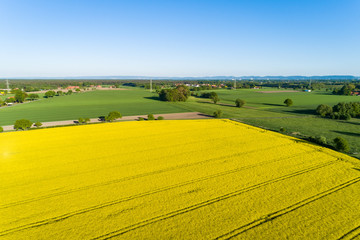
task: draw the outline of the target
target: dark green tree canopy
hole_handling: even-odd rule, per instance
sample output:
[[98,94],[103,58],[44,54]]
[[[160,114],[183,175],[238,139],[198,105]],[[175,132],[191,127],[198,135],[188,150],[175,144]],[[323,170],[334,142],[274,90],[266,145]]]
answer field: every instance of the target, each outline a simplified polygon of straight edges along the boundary
[[210,94],[210,98],[214,103],[215,105],[219,100],[220,102],[220,98],[219,98],[217,93],[215,92],[211,92]]
[[235,102],[236,107],[240,107],[239,108],[245,105],[246,101],[239,98],[238,97],[235,101]]
[[39,95],[37,94],[31,93],[33,94],[29,94],[28,97],[30,100],[34,100],[39,98]]
[[20,90],[16,90],[15,93],[15,97],[14,95],[15,101],[20,103],[24,102],[27,96],[28,95],[24,92]]
[[289,107],[293,105],[293,103],[292,99],[289,99],[289,98],[285,100],[284,103],[284,105],[285,103],[287,107]]
[[334,139],[335,147],[338,151],[347,152],[349,151],[349,146],[348,142],[343,138],[341,137],[337,137]]
[[122,118],[122,116],[120,112],[118,111],[113,111],[111,112],[105,117],[105,121],[107,121],[111,122],[117,119]]
[[159,93],[159,97],[161,101],[169,101],[174,102],[183,101],[183,102],[187,100],[190,95],[190,91],[187,86],[183,85],[180,85],[173,89],[162,89]]
[[329,107],[331,106],[324,104],[322,104],[318,106],[316,110],[317,114],[318,114],[323,117],[328,116],[332,113],[332,107]]
[[56,95],[55,91],[48,91],[45,93],[45,97],[50,98],[50,97],[54,97]]
[[15,124],[14,125],[14,129],[16,130],[23,129],[21,130],[26,130],[30,128],[31,128],[32,124],[33,123],[29,120],[25,119],[19,119],[21,120],[16,120]]

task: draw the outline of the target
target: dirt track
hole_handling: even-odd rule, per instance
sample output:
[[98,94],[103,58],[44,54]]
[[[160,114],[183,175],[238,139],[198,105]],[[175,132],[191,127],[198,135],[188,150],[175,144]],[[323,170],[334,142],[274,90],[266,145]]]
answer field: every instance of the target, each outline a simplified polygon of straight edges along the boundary
[[[159,116],[163,116],[165,120],[189,119],[203,119],[210,118],[212,117],[198,112],[187,112],[185,113],[180,113],[158,114],[154,114],[155,119]],[[42,127],[49,127],[58,126],[69,125],[78,124],[77,120],[66,120],[62,121],[42,122]],[[122,117],[119,121],[134,121],[139,119],[139,117],[147,118],[147,115],[138,115],[136,116],[126,116]],[[3,126],[4,131],[9,131],[14,130],[13,125],[6,125],[8,126]],[[90,123],[95,123],[100,122],[102,121],[98,118],[92,118],[91,120],[90,118]]]

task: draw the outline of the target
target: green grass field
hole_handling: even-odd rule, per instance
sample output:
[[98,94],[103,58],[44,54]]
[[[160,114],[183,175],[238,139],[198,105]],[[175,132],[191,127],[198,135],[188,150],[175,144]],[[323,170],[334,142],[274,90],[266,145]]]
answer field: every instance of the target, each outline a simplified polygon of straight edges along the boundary
[[[259,90],[247,89],[240,89],[236,90],[216,90],[221,100],[218,104],[214,104],[208,99],[191,97],[186,103],[177,103],[188,111],[197,111],[212,115],[214,111],[219,109],[223,111],[223,117],[237,119],[245,123],[277,131],[282,127],[286,129],[288,133],[295,133],[310,136],[325,136],[330,144],[335,137],[340,136],[346,139],[351,146],[351,151],[353,156],[360,158],[360,119],[352,119],[349,121],[325,119],[315,115],[315,109],[320,104],[327,104],[331,106],[341,102],[360,101],[360,97],[332,95],[324,91],[317,91],[310,93],[301,92],[281,93],[261,93],[261,91],[275,91],[279,89],[263,89]],[[237,108],[234,103],[236,98],[240,98],[246,100],[246,105],[242,108]],[[286,107],[283,103],[286,98],[290,98],[294,101],[294,105],[290,107]]]
[[0,125],[11,125],[18,119],[26,118],[34,122],[39,121],[43,122],[47,121],[66,120],[78,119],[80,117],[84,117],[95,118],[101,116],[106,115],[111,111],[120,111],[123,116],[139,115],[153,113],[173,113],[186,111],[174,104],[159,101],[153,99],[154,94],[148,92],[137,88],[132,88],[128,90],[94,91],[56,97],[47,99],[43,98],[37,101],[18,104],[11,107],[4,107],[0,108]]

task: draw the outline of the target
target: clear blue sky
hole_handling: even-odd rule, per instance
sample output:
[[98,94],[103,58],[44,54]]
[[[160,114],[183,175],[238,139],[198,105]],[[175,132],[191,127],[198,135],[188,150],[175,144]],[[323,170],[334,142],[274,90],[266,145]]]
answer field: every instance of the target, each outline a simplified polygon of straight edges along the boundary
[[160,76],[269,75],[320,75],[345,74],[360,75],[360,0],[304,0],[298,1],[286,0],[261,0],[234,1],[228,0],[150,1],[70,0],[0,0],[0,77],[51,76],[137,75]]

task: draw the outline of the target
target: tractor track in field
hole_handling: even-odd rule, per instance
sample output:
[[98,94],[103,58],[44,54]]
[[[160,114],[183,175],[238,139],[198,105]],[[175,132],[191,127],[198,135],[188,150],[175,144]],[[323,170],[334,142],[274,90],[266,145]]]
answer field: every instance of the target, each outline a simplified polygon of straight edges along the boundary
[[[154,190],[125,197],[111,201],[86,208],[67,213],[62,215],[50,218],[35,222],[10,229],[0,232],[0,236],[9,234],[15,232],[50,224],[64,220],[74,216],[79,215],[100,209],[118,204],[135,199],[147,196],[166,191],[178,188],[184,186],[199,182],[204,181],[231,174],[239,172],[245,170],[285,160],[289,158],[289,156],[279,158],[266,161],[255,164],[242,167],[218,173],[187,181],[160,188]],[[303,153],[310,153],[315,151],[308,151]],[[294,154],[293,157],[299,154]]]
[[[194,166],[210,162],[238,156],[251,153],[259,151],[256,149],[250,151],[232,154],[224,156],[220,156],[215,158],[212,158],[197,162],[185,164],[178,165],[154,171],[126,177],[112,180],[100,183],[93,184],[81,187],[63,191],[51,194],[45,195],[39,197],[31,198],[15,202],[0,205],[0,209],[8,208],[11,207],[41,200],[59,196],[80,191],[82,191],[94,188],[108,185],[115,184],[131,180],[150,176],[180,169]],[[266,148],[262,149],[272,149],[276,147],[287,146],[289,144],[281,144],[277,146],[273,146]]]
[[[151,151],[164,149],[168,149],[179,145],[177,144],[170,144],[165,146],[146,149],[145,149],[138,151],[130,151],[125,155],[130,155],[134,153],[148,152]],[[98,171],[102,169],[108,169],[108,168],[125,166],[134,165],[142,162],[144,161],[136,161],[138,162],[134,162],[103,168],[98,168],[94,170],[89,171],[80,173],[80,174],[87,173],[95,171]],[[36,183],[49,180],[62,178],[63,177],[68,177],[74,175],[79,175],[79,173],[74,173],[76,174],[69,174],[61,176],[55,177],[39,180]],[[195,143],[197,144],[205,142],[209,142],[206,140],[196,140],[194,141],[189,141],[186,143],[182,144],[182,146],[194,145]],[[7,189],[15,187],[24,186],[28,185],[33,183],[31,183],[27,182],[27,183],[19,185],[11,185],[1,188],[0,189],[0,190]],[[101,160],[102,158],[96,157],[97,158],[92,158],[86,159],[87,162]],[[118,154],[109,154],[111,155],[107,155],[103,158],[109,158],[119,156]],[[187,154],[189,153],[198,152],[198,149],[191,149],[191,151],[185,152],[181,152]],[[77,161],[72,161],[67,163],[67,164],[71,164],[79,162],[83,162],[85,160],[79,160]],[[212,138],[218,140],[226,139],[229,137],[218,137],[216,138]],[[10,173],[3,174],[3,176],[7,174],[14,174],[19,172],[21,171],[14,171]],[[180,154],[174,154],[172,155],[167,155],[167,157],[176,156],[174,155],[178,156]],[[31,169],[26,169],[26,171],[30,171],[38,168],[29,168]],[[54,168],[58,165],[55,164],[50,167]],[[238,143],[242,144],[246,142],[245,141],[241,142]],[[238,135],[233,135],[235,136],[229,136],[231,137],[235,137]],[[0,210],[2,207],[2,205],[0,205]],[[25,170],[20,170],[23,171]]]
[[360,225],[356,227],[345,234],[339,238],[337,239],[340,240],[351,240],[355,239],[360,236]]
[[[300,175],[322,168],[331,165],[340,161],[341,160],[336,160],[320,164],[292,173],[273,179],[257,184],[225,194],[193,205],[180,209],[161,215],[145,220],[139,222],[117,230],[96,237],[91,239],[108,239],[122,235],[134,230],[144,227],[151,224],[172,218],[176,216],[184,214],[200,208],[206,207],[210,205],[239,195],[262,187],[271,184],[278,182]],[[360,181],[360,176],[357,180]]]
[[[245,225],[243,225],[231,231],[216,238],[216,240],[221,239],[230,239],[239,235],[249,230],[268,222],[273,220],[286,214],[294,211],[309,204],[341,190],[354,184],[360,182],[360,177],[358,177],[338,185],[327,190],[312,196],[296,203],[287,207],[272,213],[266,215]],[[356,232],[356,229],[352,230]]]
[[[178,144],[168,144],[170,145],[159,147],[153,147],[146,149],[144,149],[137,151],[128,152],[127,154],[135,153],[136,152],[146,152],[151,150],[169,148],[169,147],[178,146]],[[53,152],[60,148],[57,146],[53,146],[55,147],[50,147],[46,148],[52,153],[48,155],[41,155],[42,157],[46,159],[49,157],[53,156]],[[146,136],[141,138],[143,138],[143,139],[147,137],[151,139],[156,138],[163,135],[165,133],[153,133]],[[77,147],[72,144],[68,145],[65,142],[62,146],[62,148],[66,148],[67,149],[72,148],[77,149]],[[182,130],[170,132],[165,134],[172,136],[172,135],[176,135],[184,132],[183,128]],[[138,136],[134,136],[130,137],[127,137],[126,140],[128,141],[132,139],[136,139],[140,137]],[[12,174],[25,170],[15,171],[12,170],[12,171],[5,174]],[[108,138],[105,140],[110,143],[114,141],[114,139]],[[84,160],[79,160],[77,161],[72,161],[68,163],[74,163],[83,161]],[[97,141],[90,142],[90,141],[86,144],[97,143]],[[193,144],[199,142],[199,140],[195,141],[190,142]],[[42,150],[36,149],[35,148],[34,152],[38,152]],[[27,168],[26,171],[27,171],[31,170],[36,168]],[[222,139],[227,137],[222,137],[220,138],[213,138],[216,139]],[[116,156],[114,155],[109,155],[112,156]],[[213,129],[217,129],[219,128],[215,128]],[[237,136],[239,135],[235,135],[233,136]],[[55,166],[57,165],[53,165],[51,166]],[[221,130],[221,128],[218,129]]]

